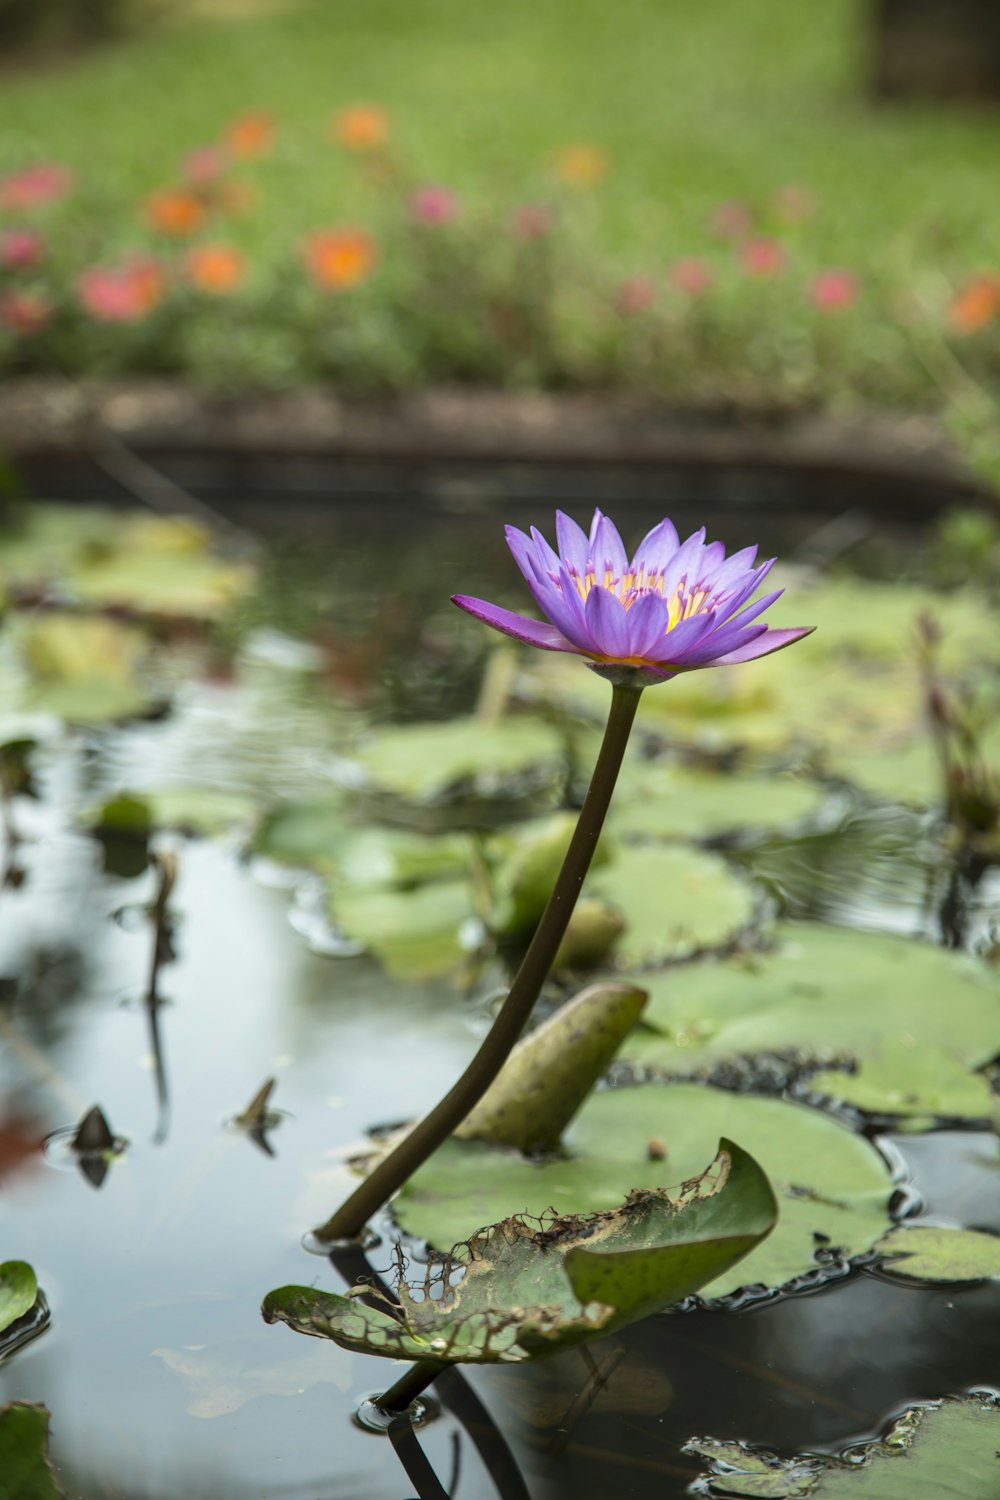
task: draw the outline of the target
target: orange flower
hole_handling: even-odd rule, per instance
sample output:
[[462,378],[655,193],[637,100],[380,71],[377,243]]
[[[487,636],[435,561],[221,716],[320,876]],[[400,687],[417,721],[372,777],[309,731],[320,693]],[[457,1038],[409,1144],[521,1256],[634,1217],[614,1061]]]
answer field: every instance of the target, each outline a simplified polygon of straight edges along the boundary
[[553,165],[557,176],[570,186],[584,188],[596,186],[606,177],[609,166],[608,154],[601,147],[590,144],[576,144],[562,149],[555,156]]
[[954,330],[963,334],[970,334],[978,331],[994,320],[1000,310],[1000,277],[991,273],[982,273],[971,278],[953,300],[948,310],[948,321]]
[[387,114],[378,106],[367,104],[356,104],[340,110],[334,118],[332,129],[335,139],[348,149],[358,151],[371,151],[384,145],[388,137],[389,125]]
[[304,258],[314,280],[324,288],[337,291],[346,289],[364,280],[372,269],[377,258],[377,250],[374,239],[365,231],[353,227],[336,230],[316,231],[306,237],[303,248]]
[[234,156],[242,158],[252,158],[264,154],[272,144],[275,132],[275,123],[271,114],[261,110],[254,110],[241,115],[230,124],[224,135],[225,142]]
[[151,195],[146,201],[145,216],[150,226],[161,233],[175,237],[186,237],[196,232],[203,225],[206,209],[200,198],[185,190],[168,190]]
[[246,270],[245,258],[239,250],[232,246],[221,243],[212,243],[199,246],[190,250],[185,259],[187,273],[192,283],[201,291],[210,295],[225,295],[236,289],[245,278]]

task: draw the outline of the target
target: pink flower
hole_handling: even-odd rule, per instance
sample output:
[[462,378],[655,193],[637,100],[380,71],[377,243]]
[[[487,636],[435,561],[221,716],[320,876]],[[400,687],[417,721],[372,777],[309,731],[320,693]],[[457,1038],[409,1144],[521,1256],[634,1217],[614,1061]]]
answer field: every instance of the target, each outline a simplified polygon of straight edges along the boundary
[[55,162],[28,167],[0,179],[0,207],[9,210],[20,210],[55,200],[65,195],[71,185],[72,175],[68,168]]
[[786,253],[781,245],[772,239],[761,237],[749,241],[741,248],[740,257],[743,267],[747,274],[757,278],[764,279],[777,275],[786,265]]
[[17,334],[29,336],[42,330],[51,319],[54,310],[50,301],[43,293],[28,291],[12,291],[0,296],[0,324],[9,331]]
[[515,210],[511,220],[511,227],[514,234],[523,239],[534,239],[544,237],[554,228],[554,216],[551,209],[543,203],[529,203],[520,206]]
[[424,224],[433,225],[449,223],[456,219],[460,210],[459,199],[453,191],[445,186],[432,184],[420,187],[413,194],[410,200],[410,211],[416,221]]
[[218,179],[228,168],[230,164],[227,156],[223,149],[214,145],[206,145],[189,152],[184,158],[182,168],[184,179],[195,185],[205,185]]
[[134,258],[117,266],[92,267],[83,273],[77,284],[80,301],[92,316],[103,322],[128,322],[140,320],[162,300],[166,286],[166,279],[160,264],[150,256]]
[[651,278],[641,275],[633,275],[625,280],[619,287],[615,300],[616,309],[624,315],[635,315],[643,313],[651,307],[656,299],[656,287]]
[[28,228],[11,228],[0,232],[0,266],[9,270],[21,270],[30,268],[38,264],[44,255],[44,242],[39,234]]
[[717,206],[712,215],[710,225],[712,232],[719,238],[737,240],[749,233],[752,226],[752,216],[749,207],[740,200],[727,200]]
[[810,300],[817,309],[823,312],[835,312],[848,307],[857,299],[859,288],[856,276],[846,269],[832,268],[817,274],[812,281],[809,290]]
[[697,258],[686,258],[677,261],[670,270],[670,281],[675,289],[691,297],[700,296],[709,289],[713,281],[713,271],[704,261]]

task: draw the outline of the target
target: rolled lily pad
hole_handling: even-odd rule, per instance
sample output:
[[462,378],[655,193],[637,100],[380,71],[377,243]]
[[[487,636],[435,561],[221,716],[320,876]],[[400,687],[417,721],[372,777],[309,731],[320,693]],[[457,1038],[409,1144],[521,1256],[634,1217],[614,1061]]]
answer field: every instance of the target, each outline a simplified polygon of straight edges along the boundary
[[749,828],[764,829],[786,828],[815,815],[829,795],[827,789],[782,771],[769,775],[697,770],[661,760],[626,765],[616,791],[609,822],[611,831],[621,837],[674,837],[707,838]]
[[1000,1237],[973,1230],[916,1224],[895,1228],[875,1246],[876,1251],[887,1257],[883,1270],[902,1277],[937,1282],[958,1282],[1000,1277]]
[[[864,1106],[882,1114],[936,1114],[939,1099],[953,1115],[957,1105],[980,1117],[982,1092],[977,1082],[961,1097],[955,1097],[953,1065],[971,1071],[987,1065],[997,1052],[1000,987],[995,971],[974,958],[911,940],[802,922],[779,926],[775,950],[701,962],[644,979],[651,996],[644,1018],[649,1029],[638,1031],[623,1046],[624,1059],[674,1075],[700,1075],[743,1059],[780,1054],[798,1066],[888,1059],[858,1076],[865,1081]],[[940,1096],[940,1085],[927,1077],[929,1047],[946,1059],[943,1078],[950,1081],[948,1098]],[[849,1076],[823,1075],[822,1087],[835,1094],[851,1090]]]
[[[537,1161],[471,1141],[449,1140],[415,1173],[394,1201],[394,1212],[403,1229],[441,1248],[461,1240],[505,1209],[539,1215],[551,1206],[559,1214],[594,1212],[612,1207],[631,1189],[659,1187],[695,1174],[723,1130],[737,1137],[768,1174],[780,1202],[779,1224],[772,1235],[739,1266],[707,1285],[704,1295],[717,1298],[748,1284],[779,1286],[814,1269],[819,1244],[847,1258],[865,1252],[889,1227],[888,1204],[893,1188],[886,1162],[868,1142],[820,1111],[779,1099],[741,1095],[700,1085],[676,1085],[601,1090],[587,1100],[564,1137],[565,1157]],[[650,1142],[665,1145],[666,1159],[651,1159]]]
[[748,1451],[742,1444],[695,1438],[683,1450],[708,1460],[710,1472],[698,1485],[704,1493],[720,1497],[761,1497],[765,1500],[788,1500],[807,1495],[813,1500],[994,1500],[1000,1489],[1000,1407],[990,1398],[972,1396],[943,1402],[939,1407],[912,1408],[896,1420],[885,1438],[851,1454],[850,1460],[808,1458],[785,1461],[769,1454]]
[[530,1221],[518,1215],[475,1233],[444,1262],[430,1266],[422,1286],[412,1289],[400,1278],[398,1307],[389,1301],[373,1306],[370,1286],[348,1297],[301,1287],[282,1288],[266,1297],[262,1311],[267,1322],[284,1321],[299,1332],[330,1338],[348,1348],[411,1360],[429,1358],[446,1362],[520,1362],[612,1332],[677,1302],[731,1267],[771,1232],[777,1209],[766,1175],[746,1152],[724,1139],[714,1162],[673,1195],[661,1190],[631,1192],[623,1205],[604,1213]]
[[359,758],[370,792],[395,801],[425,808],[450,803],[467,806],[467,822],[474,823],[483,804],[508,802],[518,807],[526,796],[537,799],[543,792],[554,798],[561,789],[567,775],[563,735],[541,720],[513,715],[498,724],[487,724],[471,718],[442,723],[410,725],[381,731]]
[[44,1406],[23,1402],[14,1402],[0,1408],[0,1496],[5,1500],[63,1500],[63,1493],[57,1486],[47,1455],[49,1413]]
[[0,1334],[26,1314],[34,1305],[38,1292],[37,1280],[33,1269],[28,1263],[19,1261],[8,1261],[0,1264]]

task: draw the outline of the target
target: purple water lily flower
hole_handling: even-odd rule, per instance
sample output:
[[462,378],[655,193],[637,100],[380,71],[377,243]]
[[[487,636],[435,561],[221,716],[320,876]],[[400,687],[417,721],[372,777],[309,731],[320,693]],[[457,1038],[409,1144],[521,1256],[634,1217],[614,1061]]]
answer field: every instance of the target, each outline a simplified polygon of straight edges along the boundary
[[595,670],[614,679],[628,675],[639,687],[666,680],[680,673],[704,667],[741,663],[775,652],[809,634],[814,627],[774,629],[758,619],[782,593],[780,589],[749,602],[772,567],[774,558],[755,566],[756,546],[726,557],[722,542],[705,543],[704,527],[681,543],[673,523],[664,518],[643,540],[630,561],[614,523],[596,509],[589,535],[564,513],[556,512],[557,553],[534,526],[529,536],[513,526],[506,527],[507,542],[548,624],[476,598],[455,594],[452,601],[472,615],[513,638],[541,648],[584,656]]

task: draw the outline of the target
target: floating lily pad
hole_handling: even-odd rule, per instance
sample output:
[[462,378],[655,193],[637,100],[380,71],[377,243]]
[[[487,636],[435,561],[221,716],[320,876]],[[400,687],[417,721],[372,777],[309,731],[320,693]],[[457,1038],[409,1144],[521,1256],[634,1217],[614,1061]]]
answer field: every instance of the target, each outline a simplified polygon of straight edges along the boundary
[[338,792],[327,796],[283,804],[266,815],[256,833],[253,842],[254,852],[272,860],[293,866],[327,870],[339,852],[345,835],[345,796]]
[[922,1045],[889,1035],[850,1071],[826,1071],[813,1076],[808,1084],[813,1091],[872,1114],[900,1117],[904,1128],[911,1129],[932,1125],[937,1118],[988,1119],[996,1102],[985,1076],[972,1071],[938,1045]]
[[768,775],[694,770],[668,761],[659,760],[626,765],[616,789],[609,822],[610,829],[619,836],[707,838],[746,828],[787,828],[815,815],[829,795],[825,788],[783,771]]
[[31,1309],[35,1302],[38,1292],[37,1280],[33,1269],[28,1263],[19,1261],[8,1261],[0,1264],[0,1334]]
[[905,1278],[939,1282],[958,1282],[1000,1277],[1000,1237],[977,1231],[917,1224],[895,1228],[876,1245],[876,1250],[888,1257],[884,1270]]
[[28,680],[23,691],[23,707],[56,715],[73,723],[95,723],[148,713],[156,704],[157,696],[143,675],[151,643],[141,630],[110,619],[52,613],[19,624],[17,639]]
[[756,896],[752,885],[732,873],[724,861],[716,855],[690,848],[630,847],[605,868],[594,871],[584,884],[585,894],[602,899],[620,910],[626,919],[625,929],[615,948],[619,959],[631,966],[655,963],[723,945],[752,923],[756,908]]
[[23,1402],[15,1402],[0,1408],[0,1500],[62,1500],[62,1492],[57,1486],[47,1455],[49,1413],[44,1406]]
[[472,894],[467,880],[443,880],[406,890],[337,888],[331,896],[331,914],[347,935],[375,953],[390,974],[403,978],[419,978],[443,975],[458,967],[466,953],[461,933],[472,912]]
[[685,1451],[708,1460],[711,1469],[702,1484],[705,1493],[721,1497],[759,1497],[763,1500],[791,1500],[804,1495],[816,1500],[994,1500],[1000,1488],[1000,1409],[992,1399],[974,1396],[944,1402],[937,1408],[912,1408],[894,1423],[886,1438],[852,1453],[850,1461],[810,1458],[785,1461],[769,1454],[751,1452],[740,1444],[698,1438],[685,1445]]
[[137,793],[123,793],[105,802],[85,815],[84,824],[96,833],[131,834],[144,839],[156,828],[172,828],[194,835],[210,836],[222,833],[236,825],[249,822],[256,813],[254,800],[244,794],[210,788],[174,787]]
[[471,804],[469,822],[477,804],[512,802],[516,805],[526,796],[557,795],[565,781],[566,769],[564,738],[547,723],[525,716],[512,716],[495,725],[471,718],[442,723],[412,725],[381,731],[359,758],[370,793],[426,808],[443,803]]
[[[787,923],[778,928],[775,951],[740,955],[678,968],[644,980],[651,996],[644,1019],[653,1030],[637,1031],[622,1049],[626,1060],[673,1074],[695,1074],[749,1057],[778,1054],[792,1057],[798,1066],[878,1059],[890,1037],[900,1044],[892,1050],[892,1069],[875,1067],[865,1077],[865,1105],[881,1113],[934,1113],[934,1083],[926,1078],[928,1047],[967,1070],[980,1069],[995,1056],[1000,1015],[1000,984],[994,971],[978,960],[917,941],[808,923]],[[962,1100],[949,1095],[947,1114],[959,1103],[979,1118],[981,1091],[975,1083]],[[849,1078],[824,1080],[834,1093],[851,1087]],[[903,1070],[912,1063],[912,1078]]]
[[[891,1179],[884,1160],[868,1142],[819,1111],[782,1100],[741,1095],[704,1086],[682,1084],[603,1090],[588,1098],[564,1138],[567,1157],[539,1162],[475,1142],[450,1140],[416,1172],[394,1201],[394,1210],[402,1228],[440,1248],[455,1243],[504,1210],[539,1215],[551,1206],[559,1213],[587,1213],[612,1207],[632,1188],[658,1187],[695,1175],[722,1131],[737,1137],[767,1172],[780,1201],[779,1223],[773,1234],[738,1267],[710,1283],[704,1294],[717,1298],[751,1282],[777,1287],[815,1268],[818,1243],[849,1257],[864,1252],[887,1230]],[[653,1137],[666,1144],[666,1160],[650,1160],[649,1144]]]
[[723,1139],[715,1161],[673,1195],[660,1190],[631,1192],[623,1205],[602,1214],[527,1220],[518,1215],[475,1233],[443,1264],[431,1265],[421,1286],[411,1289],[401,1277],[397,1304],[372,1305],[371,1287],[362,1288],[366,1300],[298,1287],[283,1288],[268,1295],[262,1310],[266,1321],[284,1321],[300,1332],[328,1337],[351,1349],[414,1360],[430,1357],[447,1362],[515,1362],[545,1355],[613,1331],[675,1303],[726,1272],[768,1235],[775,1221],[776,1204],[765,1174],[747,1153]]

